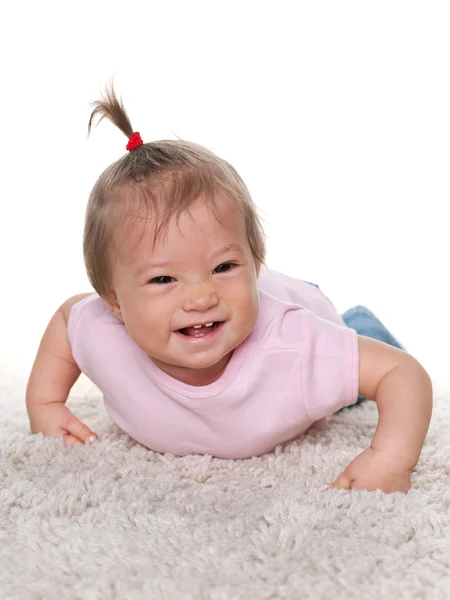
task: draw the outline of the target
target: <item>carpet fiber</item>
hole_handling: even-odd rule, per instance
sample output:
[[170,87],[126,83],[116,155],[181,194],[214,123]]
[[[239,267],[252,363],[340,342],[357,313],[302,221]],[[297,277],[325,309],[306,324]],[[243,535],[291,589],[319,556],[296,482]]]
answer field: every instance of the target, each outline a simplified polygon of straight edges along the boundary
[[269,454],[245,460],[226,460],[203,456],[178,457],[151,452],[120,431],[106,413],[99,390],[82,375],[68,398],[68,407],[100,435],[93,446],[66,448],[61,440],[30,434],[24,402],[26,375],[9,373],[3,364],[0,391],[3,417],[0,432],[0,598],[9,600],[172,599],[334,599],[450,599],[450,390],[434,386],[434,407],[432,420],[421,458],[412,475],[412,487],[408,494],[327,489],[347,464],[370,444],[378,419],[376,404],[368,401],[334,415],[324,429],[314,429]]

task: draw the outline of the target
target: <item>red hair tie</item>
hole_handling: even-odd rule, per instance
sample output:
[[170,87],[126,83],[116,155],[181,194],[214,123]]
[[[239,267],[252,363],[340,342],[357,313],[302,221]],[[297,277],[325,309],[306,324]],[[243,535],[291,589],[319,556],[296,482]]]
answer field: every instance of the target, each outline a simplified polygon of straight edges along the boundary
[[130,151],[133,150],[139,146],[143,144],[143,140],[142,140],[140,135],[139,132],[134,132],[130,137],[128,142],[126,146],[126,150]]

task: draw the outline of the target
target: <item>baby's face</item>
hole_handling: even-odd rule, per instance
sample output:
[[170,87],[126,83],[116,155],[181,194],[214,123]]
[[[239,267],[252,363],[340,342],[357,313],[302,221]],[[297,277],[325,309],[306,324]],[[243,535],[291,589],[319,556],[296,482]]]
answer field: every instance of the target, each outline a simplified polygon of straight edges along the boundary
[[[175,378],[192,385],[206,385],[216,380],[224,370],[234,350],[251,332],[256,322],[259,309],[259,297],[255,262],[248,242],[243,215],[226,201],[220,200],[220,224],[200,196],[187,211],[180,216],[177,229],[175,221],[171,223],[167,235],[162,234],[152,253],[152,225],[148,222],[139,244],[133,249],[142,232],[142,225],[131,231],[121,249],[113,270],[114,302],[104,302],[124,323],[129,334],[139,347],[146,352],[161,369]],[[199,337],[183,334],[180,329],[212,322],[214,327],[196,329]],[[164,262],[168,263],[160,266],[154,263]]]

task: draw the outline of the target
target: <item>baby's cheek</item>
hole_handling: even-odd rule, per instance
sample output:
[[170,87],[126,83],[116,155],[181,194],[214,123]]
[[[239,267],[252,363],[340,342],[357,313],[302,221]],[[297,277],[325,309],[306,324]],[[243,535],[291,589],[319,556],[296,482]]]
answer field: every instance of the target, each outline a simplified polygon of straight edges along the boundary
[[260,303],[259,290],[256,285],[254,290],[251,296],[251,312],[254,317],[255,321],[257,318],[259,313]]
[[247,303],[243,311],[244,319],[243,318],[244,323],[243,325],[249,334],[254,327],[258,317],[259,311],[259,294],[257,298],[251,298]]

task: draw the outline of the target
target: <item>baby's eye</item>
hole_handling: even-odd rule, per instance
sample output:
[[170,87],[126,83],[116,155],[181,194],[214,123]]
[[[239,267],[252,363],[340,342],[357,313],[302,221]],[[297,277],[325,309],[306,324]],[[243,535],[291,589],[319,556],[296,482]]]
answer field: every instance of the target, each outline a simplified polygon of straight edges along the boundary
[[[160,276],[152,279],[147,283],[151,283],[162,284],[170,283],[170,281],[166,281],[167,280],[173,279],[172,277],[168,276]],[[165,280],[164,281],[160,281],[163,280]]]
[[[162,285],[170,283],[174,278],[167,276],[160,276],[152,279],[147,282],[150,284],[156,283],[154,284]],[[235,266],[238,264],[232,262],[228,262],[220,265],[215,269],[216,272],[221,273],[225,273],[231,270]]]
[[[218,266],[215,270],[219,272],[219,273],[223,273],[227,272],[234,266],[236,266],[236,263],[228,262],[229,263],[224,263]],[[225,267],[227,269],[223,270],[221,269],[221,267]],[[228,267],[230,268],[227,268]]]

